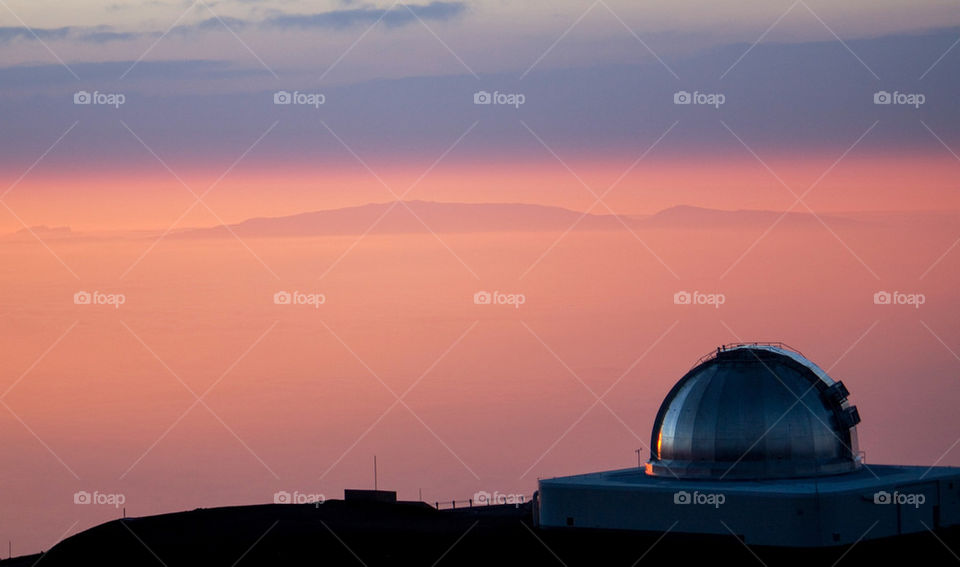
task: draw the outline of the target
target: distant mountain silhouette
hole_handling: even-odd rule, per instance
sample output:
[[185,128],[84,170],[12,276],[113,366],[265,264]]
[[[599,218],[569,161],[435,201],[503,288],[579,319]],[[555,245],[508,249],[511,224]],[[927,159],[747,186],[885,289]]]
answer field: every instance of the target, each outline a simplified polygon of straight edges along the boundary
[[820,219],[831,226],[861,224],[860,222],[846,217],[829,214],[812,214],[799,207],[785,214],[781,211],[761,210],[722,210],[682,205],[662,210],[648,219],[643,225],[651,227],[694,228],[742,228],[757,225],[771,226],[775,221],[780,225],[792,225],[797,226],[820,225]]
[[[575,230],[615,230],[651,228],[695,229],[700,228],[741,228],[773,224],[782,213],[775,211],[751,210],[726,211],[688,206],[675,206],[650,216],[584,213],[553,206],[512,203],[447,203],[446,202],[416,201],[379,203],[278,217],[254,218],[233,225],[183,230],[177,234],[177,238],[226,237],[232,232],[242,237],[277,237],[361,234],[367,231],[378,234],[435,232],[439,233],[564,231],[575,225]],[[780,222],[787,225],[804,225],[819,224],[818,220],[808,213],[790,212]],[[820,216],[832,226],[859,222],[850,219],[829,215]]]
[[[623,226],[615,215],[586,214],[559,207],[527,204],[487,203],[450,203],[413,200],[404,202],[375,203],[359,206],[311,212],[282,217],[254,218],[230,226],[230,230],[241,236],[307,236],[363,233],[376,223],[372,233],[417,233],[431,231],[445,233],[566,230],[583,215],[577,227],[582,230],[615,229]],[[227,229],[223,226],[184,231],[179,237],[203,237],[228,235]],[[627,222],[636,222],[629,217],[620,217]]]
[[20,229],[13,233],[6,236],[12,239],[34,239],[35,235],[45,239],[69,238],[76,235],[68,226],[49,227],[44,225],[38,225]]
[[[605,213],[600,205],[588,214],[556,206],[515,203],[460,203],[413,200],[402,202],[373,203],[357,206],[309,212],[277,217],[258,217],[225,226],[185,228],[170,232],[168,239],[231,237],[231,232],[243,237],[303,237],[333,235],[385,234],[428,233],[562,232],[570,230],[604,230],[609,231],[655,229],[698,230],[763,230],[777,222],[778,227],[821,227],[821,221],[832,228],[896,226],[907,229],[952,228],[960,221],[960,213],[953,211],[889,211],[812,214],[799,206],[787,214],[774,210],[724,210],[683,205],[674,206],[650,215],[621,215]],[[102,240],[114,238],[137,239],[156,239],[161,233],[154,230],[77,232],[68,227],[35,226],[0,236],[5,241],[35,241],[35,236],[45,240],[69,239]]]

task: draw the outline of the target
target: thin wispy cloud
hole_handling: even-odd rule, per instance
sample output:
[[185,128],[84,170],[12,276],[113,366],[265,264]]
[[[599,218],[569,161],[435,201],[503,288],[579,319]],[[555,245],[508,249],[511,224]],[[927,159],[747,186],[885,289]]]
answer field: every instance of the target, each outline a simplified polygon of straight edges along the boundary
[[[269,76],[269,72],[260,68],[252,67],[240,67],[226,61],[198,59],[189,60],[165,60],[141,62],[130,76],[152,80],[223,79],[243,77]],[[60,85],[66,85],[72,88],[77,86],[76,80],[61,66],[56,64],[40,64],[0,67],[0,84],[17,85],[27,88]],[[75,63],[72,67],[87,81],[115,81],[130,65],[132,61],[124,61]]]
[[[399,28],[416,22],[418,18],[423,21],[444,22],[452,20],[466,13],[466,5],[461,2],[438,2],[419,5],[408,5],[407,7],[379,8],[366,7],[340,9],[314,13],[272,15],[262,19],[253,19],[225,16],[207,18],[194,23],[178,26],[171,31],[183,35],[223,30],[224,24],[234,30],[245,29],[278,29],[282,30],[301,29],[347,30],[382,22],[387,28]],[[108,25],[87,27],[81,26],[69,26],[53,28],[29,28],[21,26],[0,27],[0,45],[15,41],[71,41],[85,43],[100,44],[117,41],[129,41],[161,35],[161,31],[135,31],[122,29]]]
[[344,29],[371,24],[380,21],[389,27],[398,27],[414,23],[417,19],[437,21],[448,21],[463,14],[467,9],[462,2],[432,2],[425,5],[408,5],[409,10],[401,7],[390,9],[362,8],[337,10],[313,14],[293,15],[280,15],[269,18],[264,22],[268,25],[283,28],[293,28],[310,29],[314,28],[331,29]]
[[127,41],[149,36],[157,35],[153,32],[122,31],[110,26],[94,26],[90,27],[70,26],[55,28],[32,28],[12,26],[0,27],[0,45],[19,40],[34,41],[38,40],[47,41],[67,40],[88,43],[102,44],[115,41]]

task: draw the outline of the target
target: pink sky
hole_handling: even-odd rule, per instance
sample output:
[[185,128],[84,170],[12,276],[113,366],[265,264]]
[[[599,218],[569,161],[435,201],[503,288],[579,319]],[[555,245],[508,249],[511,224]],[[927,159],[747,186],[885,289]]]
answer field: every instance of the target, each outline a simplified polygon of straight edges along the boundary
[[[205,506],[268,502],[278,489],[340,497],[344,488],[369,486],[372,455],[379,455],[381,487],[399,490],[401,498],[464,499],[481,490],[531,495],[537,477],[629,466],[648,438],[657,407],[669,388],[698,357],[720,344],[741,339],[786,341],[847,383],[864,419],[859,435],[869,463],[960,464],[960,456],[948,450],[960,432],[955,423],[960,330],[956,323],[958,259],[953,253],[934,264],[957,236],[949,225],[905,232],[902,225],[837,229],[842,242],[818,225],[777,228],[739,260],[765,227],[644,230],[637,234],[669,268],[629,232],[511,233],[440,235],[368,236],[338,261],[356,236],[276,240],[252,239],[243,244],[231,239],[162,241],[121,279],[150,241],[55,241],[50,245],[81,277],[75,281],[39,243],[4,243],[3,253],[17,269],[2,276],[5,374],[4,449],[7,511],[0,526],[20,552],[46,548],[69,528],[71,533],[118,515],[110,506],[75,506],[71,495],[79,490],[124,494],[129,515],[144,515]],[[726,294],[722,308],[674,305],[671,297],[679,290]],[[874,305],[873,292],[884,290],[926,294],[923,307]],[[525,294],[523,307],[474,305],[473,293],[480,290]],[[277,289],[325,294],[321,308],[272,303]],[[77,290],[125,294],[122,307],[73,304]],[[211,385],[206,400],[176,422]],[[579,417],[611,386],[605,402]],[[412,385],[403,405],[387,410]]]
[[[532,496],[537,478],[634,465],[665,393],[699,357],[722,344],[742,340],[785,341],[846,383],[863,419],[858,432],[868,463],[960,465],[960,382],[960,222],[960,133],[957,14],[932,1],[903,6],[864,2],[724,7],[711,3],[653,6],[611,0],[586,7],[575,2],[419,4],[392,16],[382,5],[322,4],[311,13],[294,13],[287,3],[214,3],[237,29],[207,29],[204,14],[189,14],[167,35],[180,3],[153,3],[143,10],[109,9],[107,0],[69,5],[8,0],[0,14],[0,306],[0,539],[13,541],[14,554],[34,552],[123,512],[112,506],[74,504],[77,491],[123,495],[129,516],[271,501],[278,490],[341,497],[344,488],[372,487],[372,456],[378,456],[381,488],[397,489],[401,499],[464,500],[481,491]],[[447,232],[382,233],[362,222],[329,236],[167,237],[165,231],[398,200],[454,203],[522,203],[642,217],[685,204],[723,211],[767,211],[755,216],[677,209],[660,224],[634,220],[600,230],[570,230],[522,207],[536,230],[459,231],[482,217],[476,208],[441,207]],[[325,95],[324,106],[276,104],[278,90]],[[677,305],[676,293],[722,294],[723,306]],[[76,103],[80,92],[123,94],[128,102],[117,106]],[[476,304],[478,291],[524,297],[522,306]],[[677,102],[687,92],[724,96],[723,106]],[[486,91],[524,97],[524,105],[481,104]],[[321,306],[276,304],[276,293],[325,299]],[[876,293],[924,299],[921,306],[876,304]],[[924,104],[883,103],[883,93],[923,95]],[[789,208],[806,216],[773,221]]]
[[[11,191],[5,200],[27,225],[68,226],[78,230],[143,229],[164,230],[195,201],[191,191],[201,195],[223,172],[211,167],[188,166],[175,169],[183,184],[160,164],[131,170],[60,174],[56,169],[33,172]],[[749,155],[712,160],[659,159],[652,157],[637,164],[604,198],[593,213],[650,214],[680,204],[727,210],[745,209],[784,210],[796,201],[790,190],[801,196],[831,165],[833,156],[825,154],[799,160],[771,159],[761,163]],[[281,171],[257,165],[239,166],[220,181],[204,199],[217,216],[199,205],[179,222],[179,228],[240,222],[251,217],[276,216],[389,201],[405,193],[429,165],[372,167],[376,176],[359,164],[346,161],[337,169],[302,166]],[[499,164],[496,168],[484,163],[442,163],[421,180],[404,198],[454,202],[517,202],[553,205],[585,212],[599,196],[623,175],[632,162],[627,156],[617,160],[569,161],[570,172],[556,160]],[[956,210],[959,203],[955,176],[960,164],[944,151],[943,155],[916,156],[858,155],[843,160],[818,183],[804,201],[816,212]],[[13,214],[0,212],[0,230],[11,233],[23,227]],[[801,203],[794,210],[807,212]]]

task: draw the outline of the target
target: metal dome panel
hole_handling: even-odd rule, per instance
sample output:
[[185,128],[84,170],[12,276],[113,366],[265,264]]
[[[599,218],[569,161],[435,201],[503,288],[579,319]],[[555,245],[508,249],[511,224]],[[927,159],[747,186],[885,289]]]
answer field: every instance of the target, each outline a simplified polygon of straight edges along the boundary
[[740,344],[723,347],[686,374],[668,394],[659,411],[653,429],[651,458],[646,467],[648,474],[686,478],[745,479],[802,477],[844,473],[856,470],[861,464],[857,443],[855,426],[859,419],[856,408],[848,405],[846,388],[800,354],[779,345]]

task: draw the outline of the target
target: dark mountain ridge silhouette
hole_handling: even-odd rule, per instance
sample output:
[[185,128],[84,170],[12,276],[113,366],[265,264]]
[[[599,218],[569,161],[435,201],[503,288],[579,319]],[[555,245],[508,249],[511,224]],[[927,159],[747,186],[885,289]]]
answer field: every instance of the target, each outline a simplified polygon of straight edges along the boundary
[[734,536],[700,536],[677,533],[624,532],[584,529],[542,529],[534,526],[532,503],[437,509],[427,503],[330,500],[321,504],[275,504],[202,509],[147,517],[118,519],[94,527],[62,540],[47,552],[0,561],[0,567],[86,565],[109,566],[145,565],[262,566],[293,565],[497,565],[633,565],[641,558],[650,564],[714,564],[719,556],[727,563],[749,565],[759,561],[768,567],[784,565],[829,566],[842,559],[847,566],[914,562],[921,551],[924,565],[949,564],[956,560],[947,546],[956,547],[960,531],[951,529],[819,549],[749,547]]

